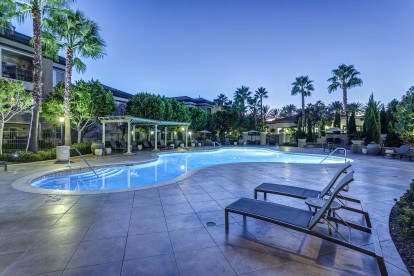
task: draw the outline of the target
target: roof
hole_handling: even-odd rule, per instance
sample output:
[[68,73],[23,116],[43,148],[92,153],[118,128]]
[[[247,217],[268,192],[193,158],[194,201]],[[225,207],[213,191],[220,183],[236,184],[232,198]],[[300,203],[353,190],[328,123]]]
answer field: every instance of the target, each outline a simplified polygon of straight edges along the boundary
[[267,123],[270,123],[285,122],[295,122],[297,119],[299,115],[297,114],[294,115],[282,118],[279,118],[274,120],[270,122]]
[[208,100],[200,97],[198,98],[193,98],[186,96],[179,96],[177,97],[171,97],[174,98],[180,102],[187,102],[200,103],[204,103],[212,105],[214,105],[214,102]]
[[[3,32],[0,32],[0,37],[6,38],[7,39],[24,45],[33,48],[33,47],[30,42],[31,41],[31,37],[15,31],[13,30],[7,30]],[[59,55],[58,60],[53,60],[57,63],[64,65],[65,65],[66,58],[60,56]],[[52,59],[46,56],[42,56],[45,58]]]
[[107,90],[111,91],[114,97],[117,97],[126,99],[130,99],[134,96],[132,94],[116,89],[106,85],[101,84],[105,90]]
[[136,125],[153,125],[172,126],[188,126],[191,124],[186,122],[181,122],[165,121],[142,118],[130,116],[107,116],[105,117],[99,117],[99,120],[103,123],[112,123],[125,122],[129,122]]

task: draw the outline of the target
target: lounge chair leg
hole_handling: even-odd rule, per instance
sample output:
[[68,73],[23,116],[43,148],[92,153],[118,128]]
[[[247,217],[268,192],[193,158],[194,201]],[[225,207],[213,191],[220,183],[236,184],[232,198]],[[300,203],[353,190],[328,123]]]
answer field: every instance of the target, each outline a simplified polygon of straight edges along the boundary
[[267,200],[267,194],[268,193],[264,192],[264,200]]
[[246,223],[246,215],[243,215],[243,222]]
[[255,190],[254,193],[254,199],[257,199],[257,190]]
[[229,217],[228,212],[229,211],[225,210],[225,229],[227,233],[229,230]]

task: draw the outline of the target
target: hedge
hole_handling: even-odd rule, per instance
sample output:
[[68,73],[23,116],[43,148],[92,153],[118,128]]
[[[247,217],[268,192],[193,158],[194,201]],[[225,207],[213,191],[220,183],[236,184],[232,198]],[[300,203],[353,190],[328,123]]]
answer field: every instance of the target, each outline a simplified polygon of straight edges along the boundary
[[[0,159],[1,161],[25,163],[28,162],[33,162],[56,159],[56,148],[49,148],[51,149],[41,150],[36,153],[28,152],[20,150],[13,153],[8,153],[0,154]],[[76,148],[83,154],[91,154],[91,143],[76,143],[71,146],[71,148]],[[75,151],[71,151],[71,156],[76,156],[78,155]]]

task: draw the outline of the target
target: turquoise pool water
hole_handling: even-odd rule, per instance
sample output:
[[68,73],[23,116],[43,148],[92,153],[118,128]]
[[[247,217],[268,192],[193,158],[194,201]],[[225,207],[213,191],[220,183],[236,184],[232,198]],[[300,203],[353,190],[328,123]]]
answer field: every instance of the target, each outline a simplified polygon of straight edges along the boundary
[[[149,185],[168,181],[178,177],[194,169],[207,166],[218,164],[250,162],[309,163],[318,164],[327,156],[323,155],[286,153],[282,152],[264,149],[246,149],[222,149],[215,151],[195,151],[180,153],[160,154],[158,160],[153,162],[139,165],[123,166],[97,169],[98,179],[92,171],[81,173],[71,174],[49,177],[32,183],[31,185],[39,188],[55,190],[102,190],[122,188],[131,188]],[[336,157],[330,157],[323,163],[344,163],[344,158]]]

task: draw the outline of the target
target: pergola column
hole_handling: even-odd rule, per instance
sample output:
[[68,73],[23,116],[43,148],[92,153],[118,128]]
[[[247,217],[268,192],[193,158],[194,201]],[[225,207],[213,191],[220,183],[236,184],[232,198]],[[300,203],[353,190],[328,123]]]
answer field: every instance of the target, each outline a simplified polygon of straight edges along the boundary
[[106,140],[105,133],[105,122],[103,122],[102,125],[102,142],[104,145],[105,147],[105,138]]
[[185,129],[185,146],[187,149],[188,145],[188,126],[186,126]]
[[165,133],[164,131],[165,136],[164,134],[165,141],[164,139],[165,146],[164,144],[165,148],[167,145],[168,136],[167,135],[167,127],[165,127]]
[[133,125],[133,141],[136,141],[136,135],[135,131],[136,131],[135,125]]
[[131,151],[131,121],[128,121],[127,124],[128,124],[127,137],[128,137],[127,142],[127,150],[126,155],[130,155],[132,154]]
[[158,141],[158,136],[157,138],[158,134],[158,125],[155,125],[155,141],[154,150],[157,151],[158,149],[157,145]]

